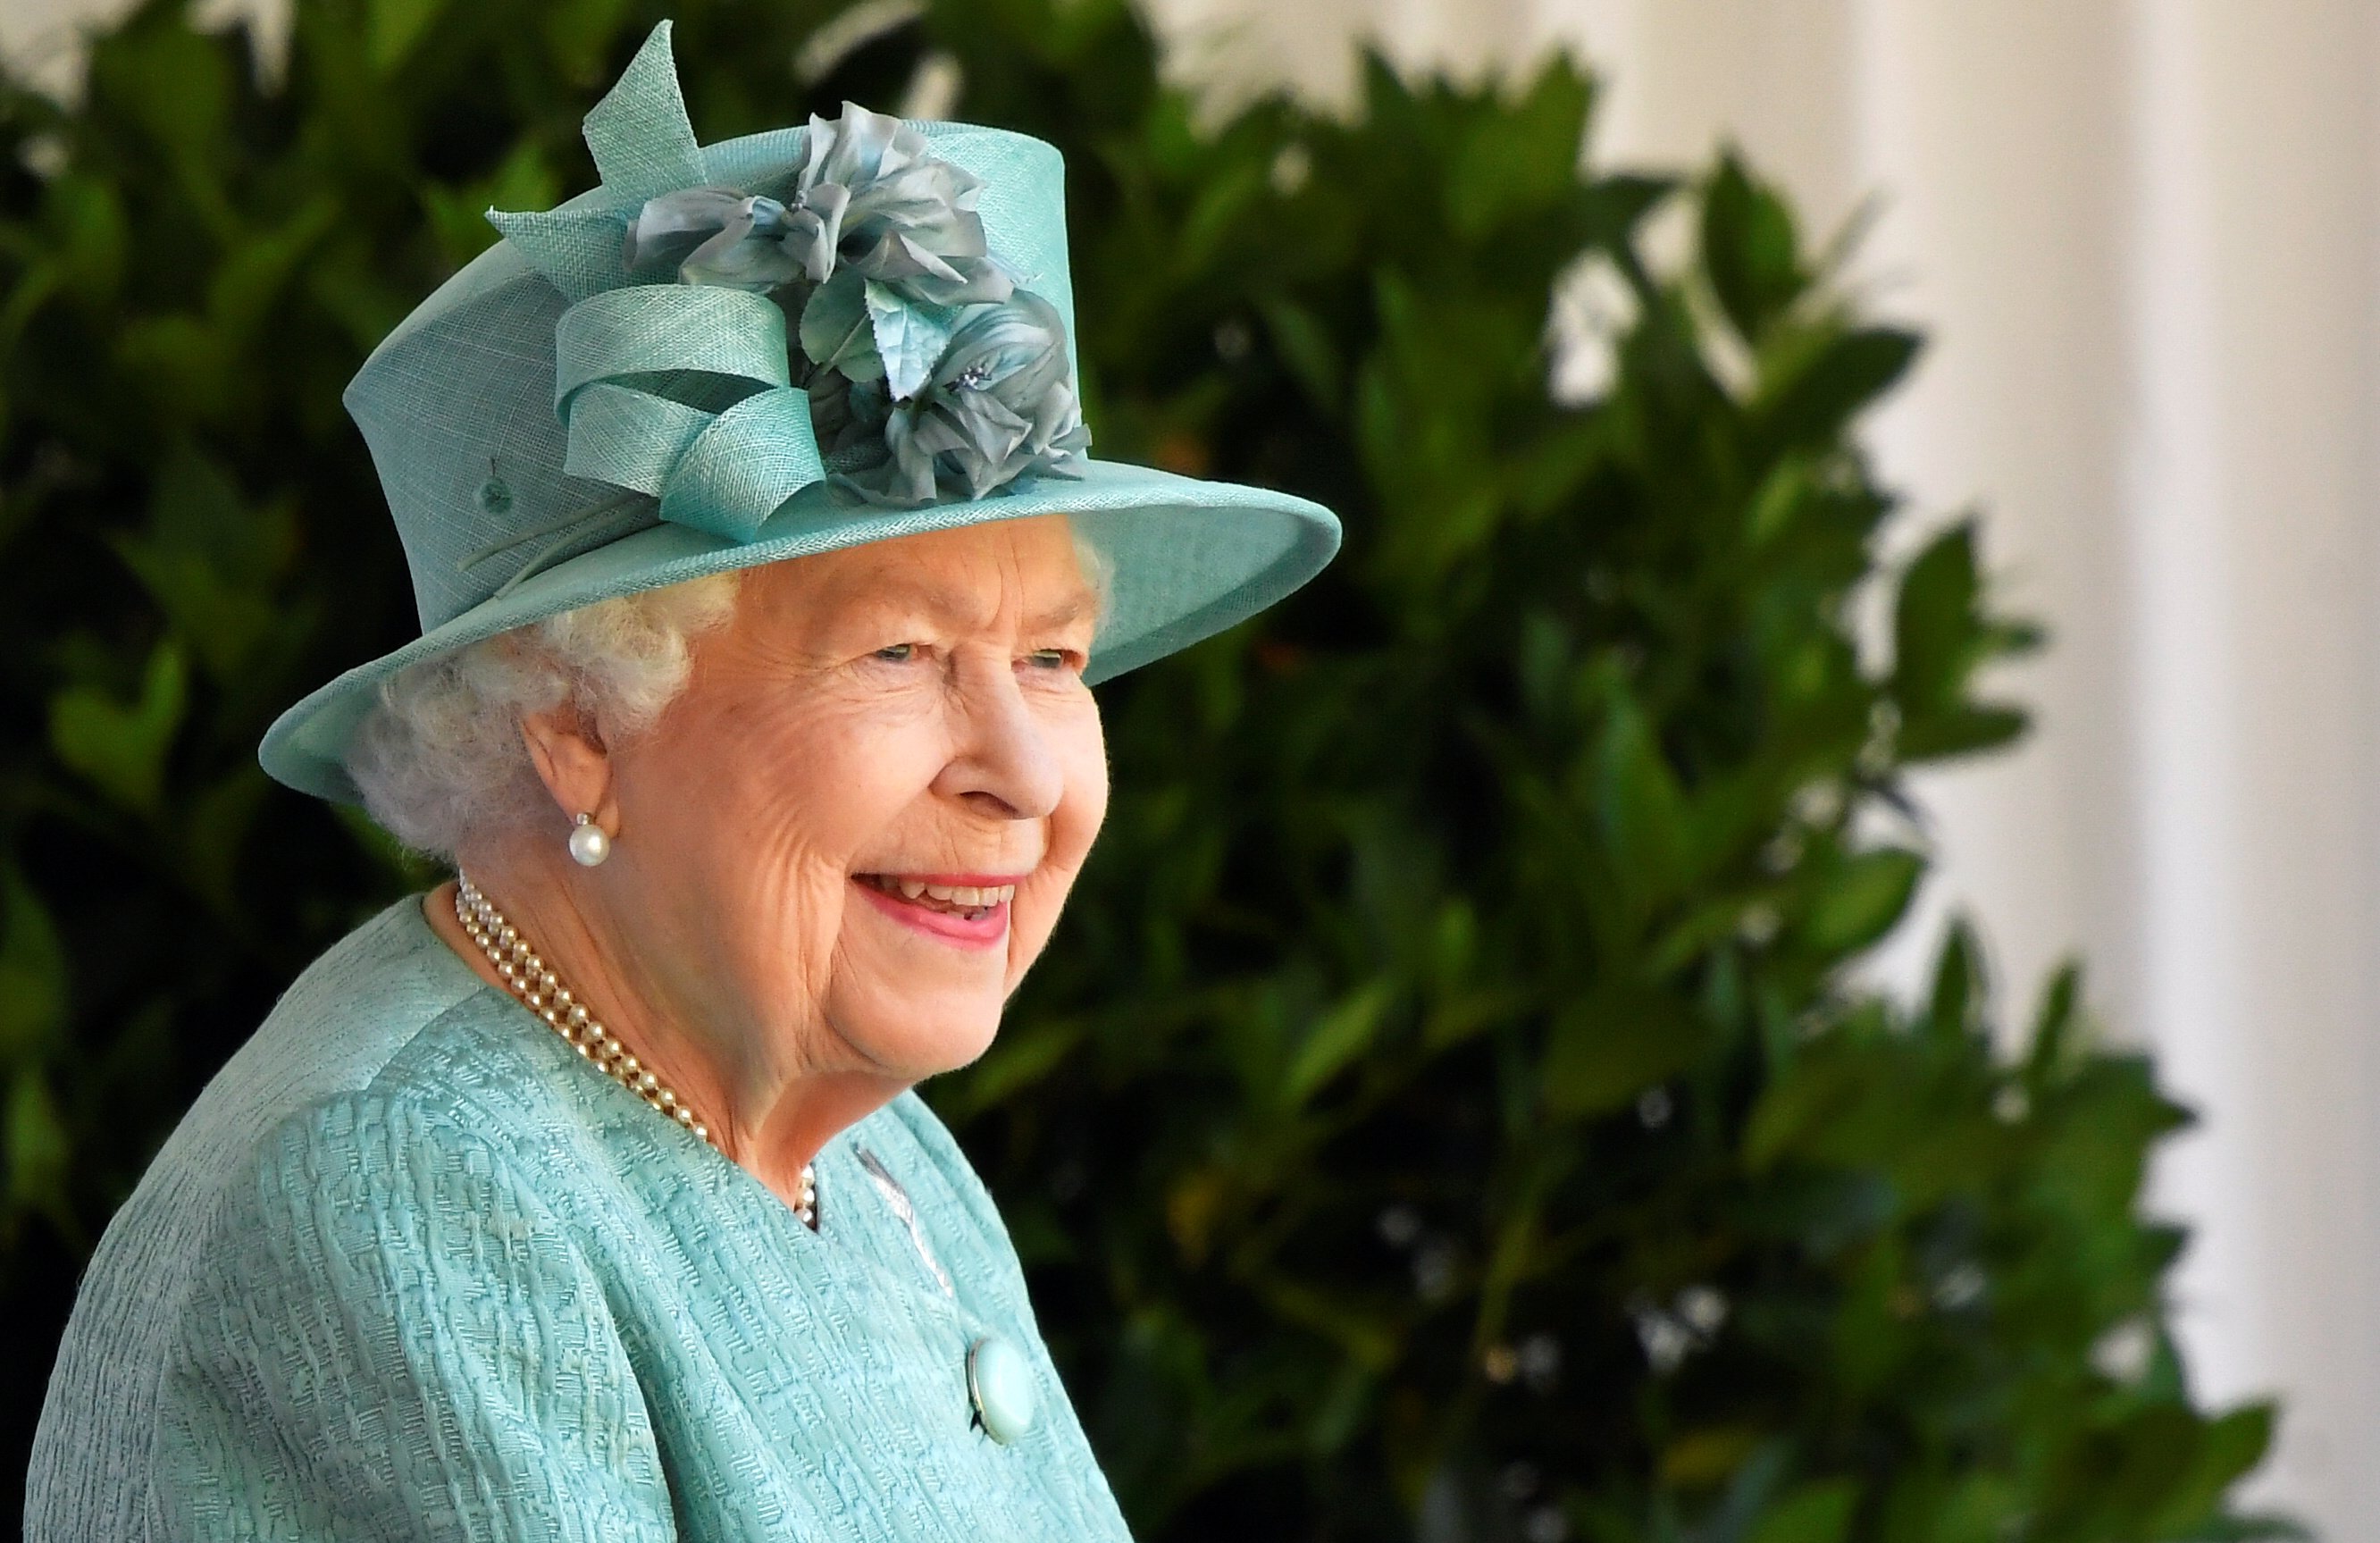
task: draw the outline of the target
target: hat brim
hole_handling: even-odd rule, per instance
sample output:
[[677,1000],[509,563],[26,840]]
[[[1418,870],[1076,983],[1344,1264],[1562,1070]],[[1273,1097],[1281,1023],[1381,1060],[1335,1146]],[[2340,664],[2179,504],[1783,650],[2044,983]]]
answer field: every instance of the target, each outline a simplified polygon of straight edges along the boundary
[[772,515],[754,541],[740,543],[667,523],[642,529],[548,568],[452,619],[403,648],[345,673],[285,711],[269,729],[258,752],[264,771],[291,788],[336,802],[362,801],[345,764],[352,735],[375,705],[382,682],[409,665],[585,604],[707,576],[912,534],[1056,514],[1065,516],[1107,562],[1108,599],[1086,677],[1096,684],[1230,627],[1294,591],[1327,565],[1340,544],[1340,523],[1327,508],[1292,494],[1086,458],[1080,477],[1025,479],[986,498],[890,511],[853,505],[822,483],[805,490]]

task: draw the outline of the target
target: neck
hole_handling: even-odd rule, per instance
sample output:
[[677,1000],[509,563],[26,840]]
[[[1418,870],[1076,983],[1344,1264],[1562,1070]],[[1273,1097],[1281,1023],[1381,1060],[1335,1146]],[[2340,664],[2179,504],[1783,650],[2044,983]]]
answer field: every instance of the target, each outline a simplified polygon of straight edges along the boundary
[[[869,1068],[823,1064],[814,1051],[821,1033],[759,1033],[760,1016],[731,1010],[728,994],[699,1002],[672,989],[667,961],[650,958],[638,932],[603,906],[587,877],[549,871],[551,866],[497,851],[468,854],[465,867],[480,888],[592,1014],[704,1123],[720,1150],[795,1207],[805,1169],[832,1136],[899,1094],[905,1085]],[[439,937],[487,982],[504,989],[503,979],[455,919],[455,885],[449,881],[425,898],[425,916]],[[795,1016],[797,1025],[815,1025],[817,1013]]]

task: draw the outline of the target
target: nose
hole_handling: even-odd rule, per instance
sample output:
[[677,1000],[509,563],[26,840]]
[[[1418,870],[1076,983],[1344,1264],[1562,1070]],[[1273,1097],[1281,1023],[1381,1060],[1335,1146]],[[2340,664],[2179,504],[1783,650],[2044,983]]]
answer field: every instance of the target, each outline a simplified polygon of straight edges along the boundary
[[1054,811],[1063,793],[1063,772],[1048,728],[1037,715],[1011,669],[1004,662],[966,669],[953,694],[954,753],[935,782],[936,790],[995,819],[1038,820]]

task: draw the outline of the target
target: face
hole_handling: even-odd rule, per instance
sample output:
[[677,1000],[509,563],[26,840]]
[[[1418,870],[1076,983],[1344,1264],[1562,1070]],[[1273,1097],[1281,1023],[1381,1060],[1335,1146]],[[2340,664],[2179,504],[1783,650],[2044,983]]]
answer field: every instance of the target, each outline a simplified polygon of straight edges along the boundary
[[906,1083],[970,1063],[991,1043],[1004,1002],[1045,944],[1105,813],[1107,775],[1098,708],[1081,677],[1098,617],[1066,523],[1053,516],[893,540],[746,571],[732,621],[697,640],[690,682],[657,726],[611,754],[619,836],[600,878],[635,892],[652,947],[639,950],[662,1000],[688,1003],[732,1038],[727,1053],[770,1063],[749,1072],[844,1071]]

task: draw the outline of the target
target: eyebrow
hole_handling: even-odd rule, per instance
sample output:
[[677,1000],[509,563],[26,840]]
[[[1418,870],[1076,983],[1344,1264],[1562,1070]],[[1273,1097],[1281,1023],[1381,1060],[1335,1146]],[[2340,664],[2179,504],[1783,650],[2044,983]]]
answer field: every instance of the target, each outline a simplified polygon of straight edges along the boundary
[[1069,600],[1028,620],[1028,628],[1037,630],[1044,628],[1069,626],[1090,616],[1096,616],[1099,607],[1099,596],[1087,588],[1078,589]]

